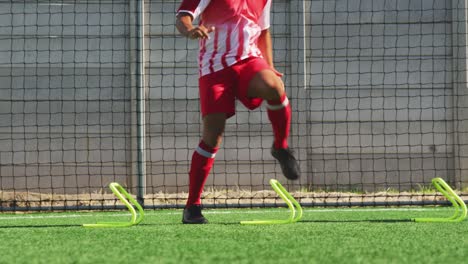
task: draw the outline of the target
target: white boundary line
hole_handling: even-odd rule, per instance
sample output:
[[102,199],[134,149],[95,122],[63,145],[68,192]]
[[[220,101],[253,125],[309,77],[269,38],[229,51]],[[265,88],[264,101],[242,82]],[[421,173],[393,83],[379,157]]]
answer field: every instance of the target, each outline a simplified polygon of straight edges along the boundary
[[[89,213],[85,213],[81,214],[75,214],[59,215],[55,214],[47,215],[24,215],[20,216],[16,215],[8,216],[0,216],[0,220],[9,220],[20,219],[24,220],[45,219],[70,218],[97,217],[115,217],[132,216],[128,213],[103,214]],[[359,212],[387,212],[396,211],[394,212],[403,211],[422,211],[441,210],[445,210],[448,208],[443,208],[380,208],[358,209],[349,208],[339,209],[305,209],[304,212],[311,213],[320,213]],[[278,210],[264,209],[265,210],[253,209],[233,209],[229,210],[223,209],[206,209],[203,214],[230,214],[237,213],[241,210],[244,210],[243,214],[257,214],[278,212]],[[175,210],[159,211],[149,211],[145,212],[145,216],[170,215],[177,215],[181,214],[181,209]]]

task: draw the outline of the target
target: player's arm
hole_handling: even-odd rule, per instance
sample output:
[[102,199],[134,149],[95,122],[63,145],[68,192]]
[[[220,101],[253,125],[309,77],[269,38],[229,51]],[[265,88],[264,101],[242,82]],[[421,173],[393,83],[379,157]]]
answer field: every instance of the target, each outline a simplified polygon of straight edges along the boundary
[[181,34],[186,37],[192,39],[200,39],[198,38],[204,39],[209,38],[209,33],[211,33],[214,29],[213,27],[209,28],[206,28],[206,27],[202,25],[198,26],[193,26],[193,23],[192,25],[193,20],[192,16],[188,13],[179,13],[176,18],[176,27],[180,33]]
[[259,25],[262,30],[257,42],[257,45],[261,52],[265,60],[274,72],[275,72],[280,78],[283,74],[276,71],[273,60],[272,41],[270,32],[269,27],[270,29],[270,12],[272,0],[267,0],[266,4],[258,21]]
[[257,45],[261,52],[265,60],[271,68],[279,77],[283,77],[283,74],[277,71],[274,66],[273,57],[273,52],[271,35],[269,30],[268,28],[264,30],[263,29],[259,37]]
[[258,47],[262,53],[263,56],[266,62],[274,69],[272,46],[272,44],[271,35],[269,29],[264,29],[266,30],[262,30],[258,40]]

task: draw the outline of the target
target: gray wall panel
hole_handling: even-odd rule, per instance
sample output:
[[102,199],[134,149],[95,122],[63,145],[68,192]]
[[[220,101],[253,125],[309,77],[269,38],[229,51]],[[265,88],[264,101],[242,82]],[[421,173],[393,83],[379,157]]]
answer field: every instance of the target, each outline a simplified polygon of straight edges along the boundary
[[[435,0],[306,0],[306,21],[308,84],[306,92],[290,85],[290,76],[285,77],[286,87],[295,112],[291,142],[299,154],[305,177],[300,183],[325,188],[376,190],[383,188],[413,188],[435,176],[445,176],[452,173],[453,129],[452,26],[451,1]],[[58,5],[30,2],[0,3],[0,164],[2,190],[12,188],[62,192],[94,191],[114,179],[125,182],[128,178],[132,148],[130,143],[131,115],[130,45],[129,6],[128,1],[76,1]],[[198,100],[197,61],[197,43],[178,36],[174,26],[174,12],[181,1],[146,1],[146,58],[147,108],[148,183],[156,187],[167,186],[166,191],[186,191],[188,165],[193,149],[198,144],[201,127]],[[250,113],[238,103],[238,114],[228,121],[223,146],[208,186],[265,186],[268,178],[281,176],[269,153],[273,135],[264,108]],[[302,26],[293,17],[290,1],[274,1],[272,20],[275,62],[280,70],[293,76],[292,66],[303,61],[291,49],[297,45],[297,32]]]
[[379,23],[412,23],[442,21],[451,21],[451,1],[441,0],[313,0],[311,1],[305,1],[306,6],[306,10],[311,10],[306,20],[308,24],[312,24],[316,25],[323,24],[356,24]]
[[113,179],[125,179],[128,170],[130,145],[130,98],[128,20],[128,1],[80,1],[52,4],[32,1],[28,2],[0,3],[0,112],[0,139],[1,187],[4,191],[14,187],[19,193],[23,190],[62,193],[88,192],[103,188]]
[[447,116],[451,116],[453,112],[452,91],[448,89],[414,89],[394,88],[390,87],[381,89],[311,89],[309,93],[311,97],[310,102],[310,120],[320,122],[344,122],[348,121],[353,122],[359,121],[366,122],[393,121],[447,121]]

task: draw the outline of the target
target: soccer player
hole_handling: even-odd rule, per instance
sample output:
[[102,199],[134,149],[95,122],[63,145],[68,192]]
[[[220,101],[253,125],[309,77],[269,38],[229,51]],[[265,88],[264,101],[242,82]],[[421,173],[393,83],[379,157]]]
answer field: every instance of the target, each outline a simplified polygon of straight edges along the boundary
[[[263,100],[267,101],[267,112],[273,128],[274,139],[270,154],[279,161],[284,175],[291,180],[299,179],[300,173],[298,164],[287,142],[290,126],[291,110],[281,77],[280,73],[275,70],[273,62],[272,43],[269,29],[270,25],[270,16],[271,0],[183,0],[177,12],[176,26],[179,32],[187,38],[199,41],[199,90],[201,110],[203,124],[202,139],[193,154],[189,174],[189,195],[183,214],[182,222],[186,224],[203,224],[208,222],[201,212],[201,196],[205,182],[213,165],[215,156],[221,142],[226,120],[235,114],[235,99],[241,101],[248,109],[252,110],[260,106]],[[201,17],[198,26],[191,24],[197,17]]]

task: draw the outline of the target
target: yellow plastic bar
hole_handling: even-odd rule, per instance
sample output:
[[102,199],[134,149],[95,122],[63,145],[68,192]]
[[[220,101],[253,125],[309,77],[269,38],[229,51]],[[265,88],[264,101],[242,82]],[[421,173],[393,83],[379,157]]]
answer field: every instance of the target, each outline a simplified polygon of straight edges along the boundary
[[[121,194],[120,197],[121,201],[127,201],[124,199],[122,200],[125,196],[128,200],[126,203],[124,202],[129,209],[130,211],[130,207],[132,208],[135,213],[136,214],[134,207],[132,207],[132,205],[136,207],[138,211],[138,216],[135,220],[134,215],[132,215],[132,223],[135,225],[140,223],[144,218],[144,211],[142,207],[125,189],[117,183],[116,184],[115,182],[110,184],[110,187],[112,191],[116,194],[120,192],[124,197]],[[129,201],[131,204],[127,203]]]
[[[114,182],[109,184],[109,187],[112,191],[125,205],[131,213],[131,220],[128,222],[99,222],[95,224],[83,224],[84,227],[96,228],[119,227],[128,227],[139,224],[143,220],[144,216],[144,211],[140,204],[119,184]],[[138,210],[138,216],[134,206],[135,206]]]
[[271,179],[270,184],[275,191],[282,199],[288,206],[290,213],[288,219],[280,220],[272,219],[274,220],[263,220],[245,221],[241,221],[240,224],[246,225],[269,224],[285,224],[294,223],[298,221],[302,218],[303,211],[301,206],[285,188],[275,179]]
[[446,182],[441,178],[433,178],[432,182],[436,189],[446,197],[452,204],[455,210],[451,217],[443,218],[415,218],[411,220],[418,222],[460,222],[466,219],[468,210],[466,205],[464,202]]
[[289,192],[278,182],[277,184],[277,188],[279,188],[286,197],[287,199],[291,201],[297,211],[297,213],[293,219],[292,218],[292,222],[297,222],[301,219],[303,215],[303,211],[301,206]]

